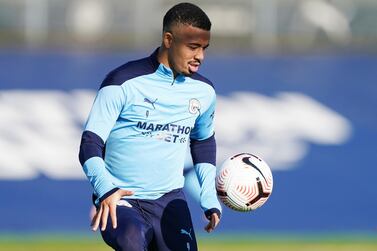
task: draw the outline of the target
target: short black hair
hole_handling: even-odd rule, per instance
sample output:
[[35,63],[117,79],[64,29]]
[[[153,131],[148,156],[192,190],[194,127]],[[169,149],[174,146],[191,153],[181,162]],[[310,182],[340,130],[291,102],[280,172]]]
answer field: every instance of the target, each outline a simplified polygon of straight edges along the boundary
[[202,9],[195,5],[190,3],[179,3],[168,10],[163,19],[163,32],[170,31],[172,26],[172,25],[179,24],[191,25],[191,26],[205,30],[210,31],[211,27],[211,23],[210,20],[206,14]]

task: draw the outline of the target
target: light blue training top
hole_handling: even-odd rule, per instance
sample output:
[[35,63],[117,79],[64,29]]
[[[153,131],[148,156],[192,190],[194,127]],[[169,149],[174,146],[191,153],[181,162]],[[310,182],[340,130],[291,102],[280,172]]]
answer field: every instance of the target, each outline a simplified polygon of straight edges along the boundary
[[84,129],[80,150],[80,160],[83,165],[83,169],[94,189],[97,198],[96,203],[108,193],[119,188],[133,191],[135,194],[126,198],[149,199],[156,199],[172,190],[183,187],[184,183],[183,169],[186,155],[191,141],[191,151],[194,156],[194,166],[202,189],[201,196],[201,205],[204,210],[215,208],[221,210],[216,194],[215,183],[215,149],[213,117],[214,117],[216,95],[212,84],[205,78],[198,74],[194,74],[190,76],[178,75],[175,79],[171,69],[157,62],[157,50],[149,57],[127,63],[109,73],[97,94]]

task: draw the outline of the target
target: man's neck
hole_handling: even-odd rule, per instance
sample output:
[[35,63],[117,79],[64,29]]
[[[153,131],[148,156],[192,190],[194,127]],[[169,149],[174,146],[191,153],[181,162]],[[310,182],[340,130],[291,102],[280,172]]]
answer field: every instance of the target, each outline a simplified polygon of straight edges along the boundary
[[158,62],[161,63],[168,68],[171,69],[174,75],[174,78],[176,78],[178,74],[170,65],[168,56],[168,52],[166,48],[163,47],[163,45],[161,45],[158,52],[157,57]]
[[164,64],[166,67],[170,68],[168,57],[168,54],[167,49],[162,46],[161,46],[158,51],[157,58],[158,62]]

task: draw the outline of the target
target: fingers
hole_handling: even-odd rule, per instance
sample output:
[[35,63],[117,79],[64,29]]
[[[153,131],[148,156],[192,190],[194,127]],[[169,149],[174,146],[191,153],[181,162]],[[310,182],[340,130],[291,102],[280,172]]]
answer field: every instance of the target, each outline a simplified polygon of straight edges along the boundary
[[121,201],[120,199],[124,196],[129,196],[133,194],[133,192],[131,191],[119,189],[118,191],[111,195],[103,201],[101,203],[100,208],[96,213],[91,222],[92,230],[95,231],[98,229],[100,224],[101,224],[101,231],[104,231],[106,229],[109,215],[110,215],[112,226],[114,229],[117,227],[117,223],[116,208],[118,203],[123,204],[128,207],[132,207],[127,201],[121,202]]
[[91,224],[93,232],[94,231],[96,231],[101,223],[101,231],[103,231],[106,229],[109,213],[111,219],[113,228],[115,229],[117,226],[116,206],[116,204],[112,205],[102,205],[93,218]]
[[132,191],[120,189],[119,191],[121,196],[129,196],[134,194],[134,192]]
[[116,229],[117,225],[116,207],[116,203],[114,206],[114,204],[110,206],[110,216],[112,223],[113,229]]
[[104,231],[106,229],[107,223],[109,212],[109,206],[105,205],[101,216],[101,220],[102,224],[101,227],[101,231]]
[[[133,192],[131,191],[119,189],[117,192],[119,196],[119,198],[116,198],[108,207],[110,216],[112,223],[112,225],[114,229],[117,228],[117,222],[116,209],[117,205],[121,205],[124,203],[126,203],[128,207],[132,207],[128,202],[120,200],[123,196],[129,196],[133,194]],[[104,231],[106,227],[107,221],[108,212],[106,212],[107,214],[105,223],[103,220],[102,232],[103,231]],[[105,214],[105,211],[104,212]]]
[[208,224],[206,225],[205,230],[206,231],[209,233],[213,231],[217,226],[220,221],[220,220],[217,214],[215,213],[214,212],[211,216],[211,218]]
[[207,225],[205,228],[205,230],[209,233],[213,231],[215,227],[215,225],[213,221],[211,220]]
[[205,229],[204,227],[205,231],[207,231],[209,233],[212,231],[211,227],[211,223],[209,222],[205,227]]
[[97,230],[100,223],[100,221],[102,213],[102,208],[101,206],[99,210],[98,210],[93,218],[91,225],[92,226],[92,230],[95,231]]

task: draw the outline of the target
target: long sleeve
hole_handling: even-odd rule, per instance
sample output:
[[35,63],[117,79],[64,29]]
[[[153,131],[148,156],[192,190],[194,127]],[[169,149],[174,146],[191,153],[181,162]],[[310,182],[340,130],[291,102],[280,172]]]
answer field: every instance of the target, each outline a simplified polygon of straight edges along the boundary
[[104,160],[105,148],[106,141],[122,109],[125,102],[125,96],[121,86],[107,86],[99,90],[96,97],[88,118],[81,140],[79,157],[83,170],[94,189],[95,193],[98,198],[96,202],[97,203],[118,189],[114,184],[114,179],[110,171],[106,168]]
[[192,159],[193,157],[194,168],[196,172],[201,189],[200,202],[201,207],[208,217],[211,213],[216,212],[220,215],[221,211],[221,206],[217,198],[215,185],[216,169],[216,143],[214,133],[214,128],[213,121],[215,109],[215,95],[213,95],[211,102],[207,109],[201,113],[197,119],[195,126],[190,136],[191,138],[191,144],[190,144]]

